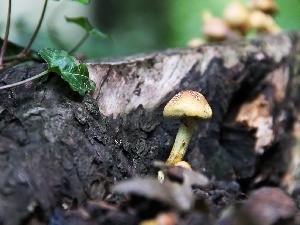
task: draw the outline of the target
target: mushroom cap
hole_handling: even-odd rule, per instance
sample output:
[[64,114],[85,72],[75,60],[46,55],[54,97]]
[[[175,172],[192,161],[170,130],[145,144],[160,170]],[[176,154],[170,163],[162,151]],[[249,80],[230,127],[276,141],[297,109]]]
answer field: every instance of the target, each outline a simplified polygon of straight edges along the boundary
[[182,117],[193,117],[201,119],[207,119],[211,118],[212,114],[212,110],[210,106],[204,96],[200,93],[195,91],[190,90],[186,90],[180,92],[173,97],[167,104],[164,109],[163,113],[164,117],[171,119],[178,119]]
[[230,30],[227,24],[222,19],[218,18],[212,18],[211,20],[207,21],[204,22],[203,27],[203,34],[209,39],[219,40],[223,40],[226,39],[227,34],[231,31]]
[[191,170],[192,169],[189,163],[185,161],[180,161],[174,165],[176,166],[180,166],[186,169],[190,169]]
[[251,27],[259,31],[263,31],[274,34],[279,33],[281,30],[281,28],[279,27],[271,16],[265,13],[258,10],[254,10],[250,15],[249,22]]
[[268,14],[272,14],[278,11],[278,7],[274,1],[275,0],[250,0],[248,4],[248,5],[250,9],[259,10],[264,12]]
[[249,16],[249,12],[247,8],[242,4],[240,2],[234,1],[230,3],[229,3],[225,9],[223,15],[224,19],[230,26],[234,27],[247,26],[248,24]]

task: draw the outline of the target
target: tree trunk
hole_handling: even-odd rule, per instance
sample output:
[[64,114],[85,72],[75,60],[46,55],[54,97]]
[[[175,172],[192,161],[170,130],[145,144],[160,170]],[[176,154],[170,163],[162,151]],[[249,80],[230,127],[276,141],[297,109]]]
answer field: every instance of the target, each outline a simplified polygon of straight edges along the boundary
[[[268,185],[281,186],[290,166],[293,128],[299,106],[298,91],[299,85],[300,33],[284,33],[277,36],[258,37],[254,39],[192,49],[172,50],[92,63],[88,64],[91,79],[97,84],[96,90],[84,97],[75,94],[59,76],[53,74],[17,87],[0,91],[0,224],[9,224],[30,223],[34,220],[49,221],[55,208],[72,204],[82,205],[87,199],[105,199],[110,193],[109,187],[117,181],[137,176],[156,175],[157,171],[152,165],[153,160],[166,160],[173,144],[180,121],[164,119],[162,115],[163,108],[169,99],[182,90],[193,90],[201,92],[206,98],[213,111],[212,119],[198,123],[185,157],[194,170],[202,172],[209,177],[221,181],[238,181],[244,191],[259,186]],[[32,67],[20,66],[1,73],[0,80],[1,84],[10,84],[32,76],[44,70],[46,65],[40,64]]]

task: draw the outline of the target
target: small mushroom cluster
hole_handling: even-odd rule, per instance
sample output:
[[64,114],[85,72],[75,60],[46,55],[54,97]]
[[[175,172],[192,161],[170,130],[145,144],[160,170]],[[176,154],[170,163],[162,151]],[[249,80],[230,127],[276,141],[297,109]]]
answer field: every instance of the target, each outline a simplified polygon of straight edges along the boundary
[[[223,12],[222,18],[214,17],[208,10],[204,11],[202,16],[203,22],[203,34],[207,42],[215,42],[234,39],[246,36],[251,32],[255,32],[258,34],[266,33],[275,34],[280,32],[281,28],[277,25],[272,16],[278,11],[278,8],[274,1],[275,0],[248,0],[248,4],[244,5],[238,1],[231,1],[226,7]],[[193,38],[195,39],[190,40],[188,44],[189,47],[198,47],[204,44],[206,42],[198,38]]]
[[[210,106],[205,98],[201,93],[191,90],[186,90],[180,92],[173,97],[167,104],[164,109],[163,114],[165,118],[170,119],[180,119],[181,122],[176,136],[175,141],[169,156],[165,164],[172,165],[176,165],[181,166],[185,168],[191,168],[187,162],[182,161],[185,154],[195,128],[197,120],[203,120],[211,118],[212,114],[212,110]],[[163,171],[159,171],[158,178],[162,183],[164,179]]]

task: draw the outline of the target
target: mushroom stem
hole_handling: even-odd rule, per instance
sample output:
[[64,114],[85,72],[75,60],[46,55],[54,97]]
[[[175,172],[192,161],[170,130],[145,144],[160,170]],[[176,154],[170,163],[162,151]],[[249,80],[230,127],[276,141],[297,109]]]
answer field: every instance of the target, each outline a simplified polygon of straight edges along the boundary
[[195,129],[196,124],[196,120],[192,117],[184,117],[181,119],[181,123],[176,136],[175,141],[173,146],[169,157],[166,162],[167,164],[174,165],[182,160],[185,154],[193,133]]

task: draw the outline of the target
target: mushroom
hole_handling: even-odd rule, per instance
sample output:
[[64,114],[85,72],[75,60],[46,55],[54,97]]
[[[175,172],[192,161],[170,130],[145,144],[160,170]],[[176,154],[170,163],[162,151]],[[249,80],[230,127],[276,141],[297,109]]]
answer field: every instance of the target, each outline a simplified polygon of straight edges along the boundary
[[259,33],[265,33],[276,34],[280,32],[281,30],[281,28],[279,27],[271,16],[258,10],[254,10],[256,11],[251,12],[250,16],[249,21],[251,28],[255,29]]
[[247,8],[242,4],[240,2],[234,1],[230,3],[229,3],[225,9],[223,15],[223,17],[226,23],[232,28],[237,29],[244,34],[247,30],[249,25],[248,23],[249,19],[249,12]]
[[[177,166],[190,170],[192,170],[192,169],[189,163],[185,161],[180,161],[174,165]],[[165,177],[164,173],[162,173],[164,172],[160,170],[158,173],[158,177],[157,177],[160,183],[164,183]]]
[[277,12],[278,11],[278,7],[274,1],[275,0],[250,0],[248,6],[249,4],[249,8],[254,10],[258,10],[262,11],[267,14],[273,14]]
[[185,161],[181,161],[177,163],[176,162],[175,166],[179,166],[187,169],[192,170],[192,169],[189,163]]
[[195,129],[196,123],[198,119],[207,119],[211,118],[212,114],[212,110],[210,106],[203,95],[198,92],[190,90],[186,90],[180,92],[173,97],[167,104],[164,109],[163,114],[165,118],[172,119],[181,119],[181,123],[177,134],[175,140],[174,144],[169,157],[166,162],[167,164],[174,165],[182,160],[184,156],[189,143],[193,133]]
[[232,30],[223,19],[215,17],[208,11],[204,11],[203,14],[203,26],[202,30],[203,34],[208,41],[212,42],[216,41],[216,42],[225,40],[229,40],[237,38],[239,35],[236,31]]
[[187,44],[189,48],[198,48],[205,44],[205,41],[200,38],[194,38],[190,40],[189,40]]

